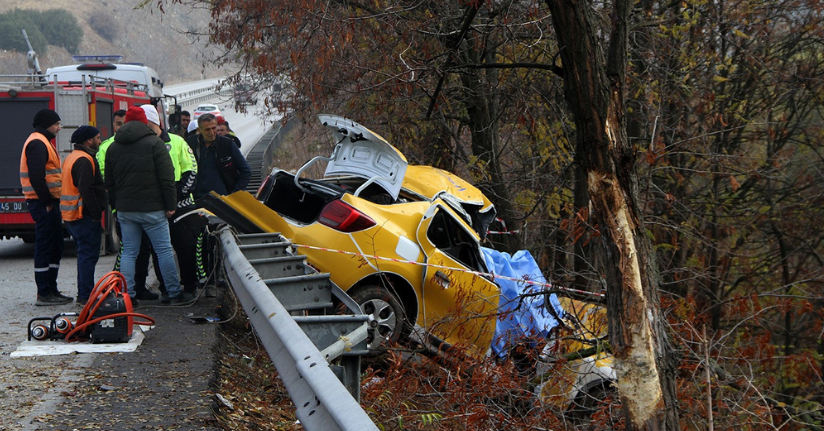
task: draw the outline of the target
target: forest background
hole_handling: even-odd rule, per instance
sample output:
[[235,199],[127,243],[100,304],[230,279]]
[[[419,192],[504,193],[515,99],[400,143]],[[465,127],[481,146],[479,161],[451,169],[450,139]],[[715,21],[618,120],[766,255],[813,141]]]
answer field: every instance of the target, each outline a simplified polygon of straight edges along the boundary
[[[660,370],[674,373],[681,427],[692,429],[821,429],[824,397],[822,329],[822,238],[822,88],[824,73],[821,1],[571,2],[511,1],[345,2],[228,0],[214,4],[210,34],[227,52],[224,58],[258,77],[260,87],[280,85],[286,76],[296,90],[289,106],[308,121],[318,112],[339,113],[363,122],[386,137],[414,163],[434,165],[473,180],[494,202],[510,234],[492,237],[498,248],[511,251],[528,248],[539,261],[547,277],[558,285],[590,291],[610,290],[610,268],[618,257],[605,236],[604,218],[593,218],[592,183],[579,140],[583,125],[604,120],[576,111],[569,101],[603,88],[570,86],[570,51],[578,48],[558,42],[576,38],[607,47],[614,38],[625,37],[626,73],[611,88],[624,97],[619,117],[629,150],[610,153],[633,171],[628,189],[643,221],[641,240],[651,241],[650,276],[657,291],[676,368]],[[592,33],[558,34],[564,18],[573,26],[590,19]],[[293,169],[313,155],[329,151],[310,145],[296,148]],[[617,59],[605,48],[595,57],[609,69]],[[167,9],[199,1],[178,0],[153,2]],[[612,33],[623,16],[627,16],[626,34]],[[550,14],[572,8],[584,4],[580,15]],[[629,3],[626,15],[612,6]],[[602,148],[596,145],[591,152],[600,158]],[[611,331],[618,315],[611,313]]]
[[[627,37],[627,73],[619,87],[625,96],[623,121],[631,153],[625,154],[635,173],[635,191],[646,239],[650,241],[661,308],[676,363],[675,375],[680,423],[684,429],[821,429],[824,425],[824,367],[822,279],[824,226],[821,134],[824,67],[823,4],[817,1],[699,1],[665,2],[644,0],[633,3]],[[201,63],[238,67],[241,74],[251,73],[264,93],[273,94],[288,78],[294,98],[267,100],[269,108],[288,108],[311,123],[318,112],[336,113],[358,120],[396,145],[412,163],[434,165],[454,172],[477,183],[495,203],[509,234],[491,237],[497,247],[506,250],[530,249],[555,285],[600,292],[608,287],[609,248],[604,245],[603,227],[595,217],[577,140],[580,127],[568,102],[570,92],[592,90],[564,86],[563,48],[547,4],[539,1],[350,2],[229,0],[143,1],[145,21],[205,12],[205,20],[182,28],[189,36],[205,35],[194,47],[187,38],[164,51],[164,58],[186,62],[194,75],[206,76]],[[609,44],[614,15],[611,2],[587,2],[595,24],[595,43]],[[282,168],[295,168],[311,156],[329,152],[315,144],[296,147]],[[191,52],[206,46],[212,42],[209,60],[188,58]]]

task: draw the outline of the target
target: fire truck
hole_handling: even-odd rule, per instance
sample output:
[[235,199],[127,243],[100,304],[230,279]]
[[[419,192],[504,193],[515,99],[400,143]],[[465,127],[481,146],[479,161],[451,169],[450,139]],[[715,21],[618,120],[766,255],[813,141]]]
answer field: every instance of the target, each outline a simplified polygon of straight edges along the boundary
[[[63,79],[60,73],[44,74],[40,72],[36,57],[29,52],[29,73],[24,75],[0,75],[0,117],[3,125],[0,155],[0,238],[20,237],[27,242],[34,242],[34,223],[28,212],[19,177],[19,163],[24,142],[33,130],[32,119],[39,110],[46,108],[55,110],[61,117],[62,129],[52,143],[63,160],[72,151],[71,134],[82,125],[91,125],[101,130],[101,138],[105,139],[112,135],[113,111],[150,103],[157,107],[159,113],[166,113],[163,98],[156,96],[151,84],[147,85],[134,80],[119,80],[113,77],[104,77],[96,75],[94,67],[81,68],[85,73],[73,74]],[[119,241],[113,228],[111,215],[109,211],[104,219],[104,240],[101,252],[113,252],[117,250]]]

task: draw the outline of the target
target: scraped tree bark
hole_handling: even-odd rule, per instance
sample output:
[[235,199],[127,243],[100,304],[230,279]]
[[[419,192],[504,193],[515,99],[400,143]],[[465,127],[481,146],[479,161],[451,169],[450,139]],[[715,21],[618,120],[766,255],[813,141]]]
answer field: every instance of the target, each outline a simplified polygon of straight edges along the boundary
[[[670,350],[661,313],[658,292],[658,280],[650,242],[645,233],[638,200],[635,164],[636,158],[627,138],[624,114],[628,32],[633,1],[617,0],[612,3],[612,25],[608,37],[594,25],[594,4],[587,1],[565,0],[547,0],[558,39],[565,96],[573,114],[576,127],[576,161],[583,170],[591,202],[593,219],[599,227],[607,255],[606,275],[610,338],[616,362],[617,382],[629,430],[678,430],[674,370],[668,361]],[[606,58],[601,43],[608,43]]]

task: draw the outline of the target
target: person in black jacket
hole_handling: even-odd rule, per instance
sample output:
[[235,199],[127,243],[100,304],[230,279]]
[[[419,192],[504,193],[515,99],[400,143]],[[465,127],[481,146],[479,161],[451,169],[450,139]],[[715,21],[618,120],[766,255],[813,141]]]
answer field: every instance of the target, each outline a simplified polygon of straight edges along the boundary
[[177,195],[173,165],[165,144],[149,126],[145,111],[138,107],[132,107],[127,111],[126,122],[116,133],[114,143],[108,148],[105,164],[105,185],[110,194],[110,202],[116,213],[123,235],[123,248],[121,256],[121,272],[126,280],[128,291],[134,305],[136,301],[135,280],[135,261],[140,248],[142,232],[147,234],[158,257],[170,304],[189,302],[192,298],[183,295],[174,258],[167,219],[174,215],[177,205]]
[[187,141],[192,148],[197,161],[198,171],[193,196],[197,199],[214,191],[221,195],[227,195],[246,188],[251,177],[251,170],[240,150],[231,139],[217,134],[217,118],[212,114],[203,114],[197,120],[200,134],[190,137]]
[[101,173],[95,155],[101,143],[99,129],[83,124],[71,135],[71,141],[74,145],[74,151],[63,161],[62,188],[60,207],[65,226],[75,241],[77,252],[77,286],[78,290],[77,305],[85,306],[95,285],[95,268],[99,258],[102,231],[101,220],[106,208],[106,193]]
[[[246,188],[251,177],[251,170],[239,148],[231,139],[217,134],[218,119],[212,114],[203,114],[197,119],[199,134],[190,136],[187,141],[194,153],[198,168],[195,185],[191,195],[197,200],[213,191],[221,195],[227,195]],[[213,238],[209,237],[206,242],[204,259],[207,263],[206,268],[213,268],[218,266],[218,257],[215,252]]]

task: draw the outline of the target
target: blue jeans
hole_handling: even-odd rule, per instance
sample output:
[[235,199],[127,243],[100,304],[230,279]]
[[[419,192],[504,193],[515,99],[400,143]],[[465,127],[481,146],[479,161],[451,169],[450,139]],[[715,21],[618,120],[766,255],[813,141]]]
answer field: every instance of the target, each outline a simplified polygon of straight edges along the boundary
[[66,228],[74,239],[76,244],[77,254],[77,282],[78,290],[77,299],[84,301],[88,299],[94,287],[95,281],[95,268],[99,258],[101,243],[102,228],[99,221],[94,221],[88,218],[82,218],[78,220],[65,223]]
[[46,210],[46,203],[38,199],[27,200],[27,206],[30,214],[35,222],[34,269],[38,296],[45,296],[58,293],[57,282],[58,272],[64,246],[62,215],[57,201],[53,201],[51,211]]
[[174,298],[180,296],[181,292],[177,269],[171,244],[168,222],[164,211],[140,212],[133,212],[117,211],[117,217],[121,227],[123,246],[121,257],[120,270],[126,281],[129,295],[134,298],[136,294],[135,287],[135,262],[140,249],[142,232],[146,233],[157,255],[164,283],[169,297]]

